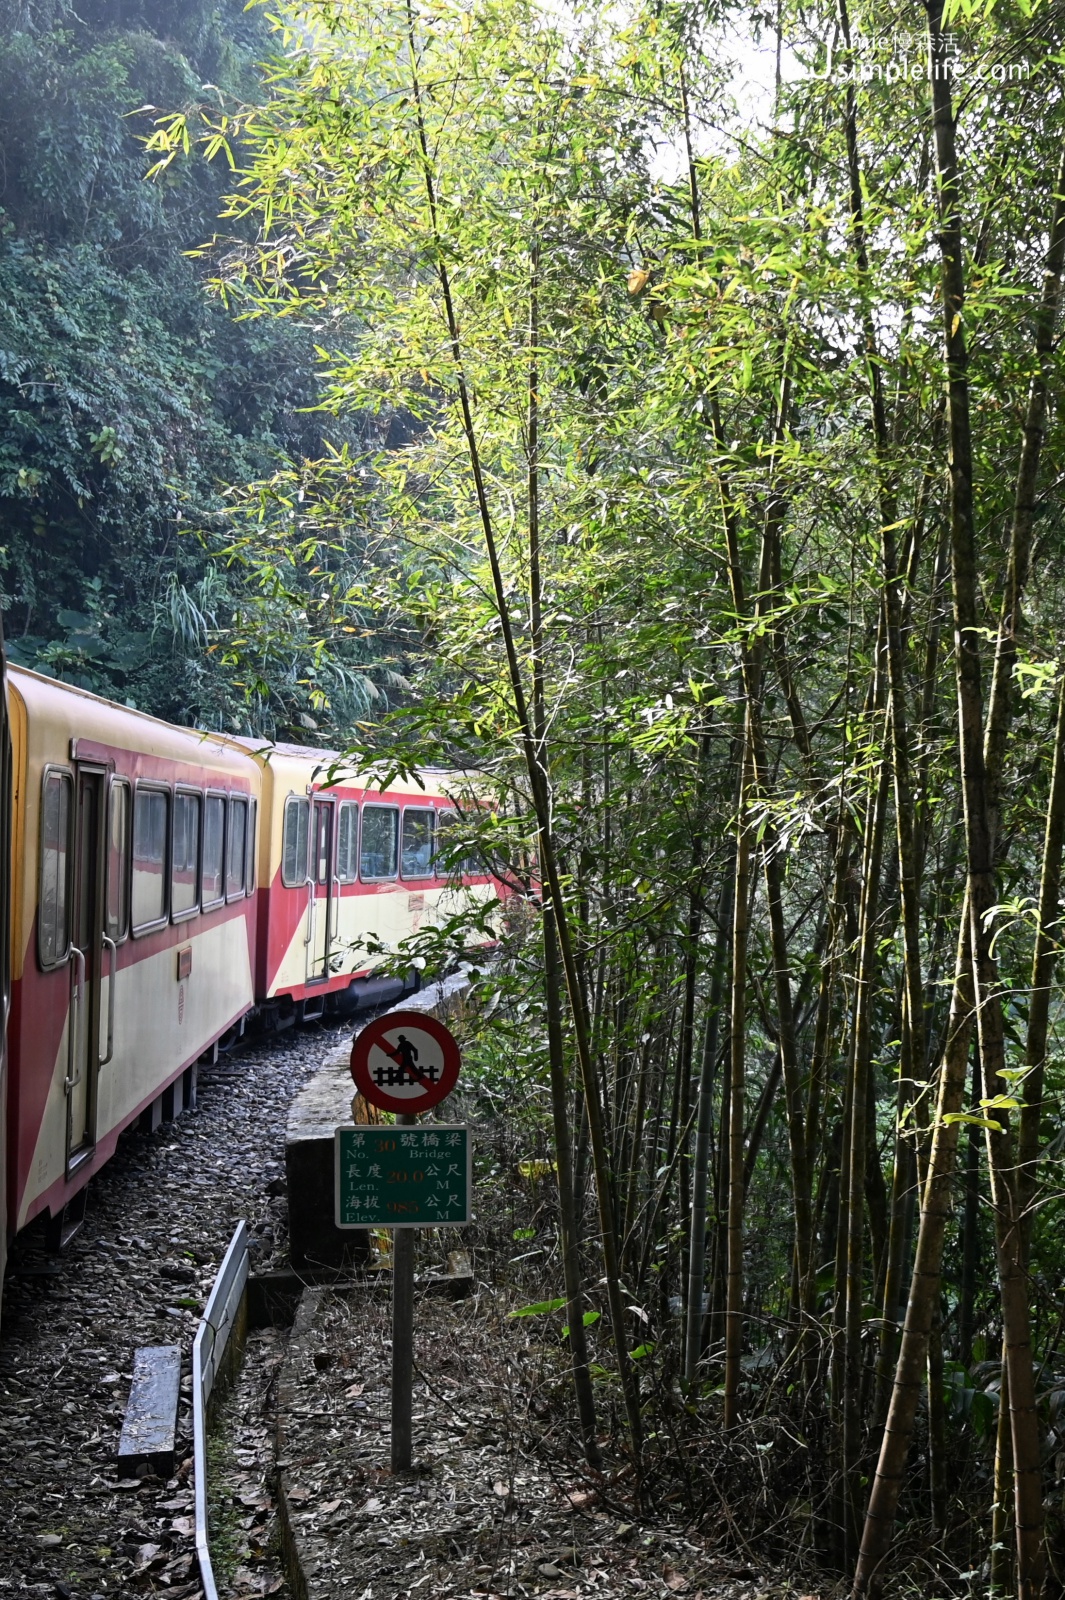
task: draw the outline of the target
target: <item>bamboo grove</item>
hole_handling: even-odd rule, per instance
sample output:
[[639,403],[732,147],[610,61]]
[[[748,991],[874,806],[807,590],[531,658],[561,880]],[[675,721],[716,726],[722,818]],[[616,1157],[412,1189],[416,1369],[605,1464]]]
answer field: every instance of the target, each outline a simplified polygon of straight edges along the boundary
[[297,315],[314,325],[334,410],[403,415],[405,443],[365,462],[365,489],[338,509],[329,472],[307,462],[274,520],[244,520],[225,559],[268,563],[271,541],[302,539],[326,581],[337,551],[313,534],[324,514],[376,540],[377,568],[350,601],[403,639],[417,670],[408,704],[383,727],[350,736],[401,761],[465,762],[494,806],[470,814],[471,839],[518,891],[481,1045],[543,1119],[559,1181],[551,1284],[568,1326],[576,1437],[592,1468],[623,1447],[644,1505],[672,1493],[780,1551],[802,1549],[847,1576],[857,1597],[916,1583],[919,1591],[1059,1593],[1064,1571],[1061,1406],[1065,1398],[1060,893],[1065,806],[1065,556],[1060,305],[1065,244],[1061,12],[1017,7],[944,19],[941,4],[779,8],[777,89],[757,115],[730,96],[729,27],[750,40],[766,20],[693,4],[555,12],[505,0],[318,0],[276,18],[278,56],[266,104],[164,119],[152,139],[160,178],[196,139],[235,163],[227,233],[212,246],[217,291],[238,314]]

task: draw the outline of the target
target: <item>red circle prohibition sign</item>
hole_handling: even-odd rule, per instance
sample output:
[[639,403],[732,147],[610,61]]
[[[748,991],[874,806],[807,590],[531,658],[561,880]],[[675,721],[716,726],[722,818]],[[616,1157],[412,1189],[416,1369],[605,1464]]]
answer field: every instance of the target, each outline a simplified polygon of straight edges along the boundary
[[414,1114],[433,1108],[451,1093],[458,1079],[461,1058],[459,1048],[449,1029],[433,1017],[417,1011],[395,1011],[375,1019],[355,1037],[349,1066],[356,1086],[367,1101],[385,1111]]

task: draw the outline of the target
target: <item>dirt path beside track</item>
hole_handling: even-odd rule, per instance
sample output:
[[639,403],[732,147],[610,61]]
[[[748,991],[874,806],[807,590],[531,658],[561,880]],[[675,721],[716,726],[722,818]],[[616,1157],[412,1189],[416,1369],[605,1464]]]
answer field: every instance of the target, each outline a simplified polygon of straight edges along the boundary
[[781,1600],[799,1590],[785,1580],[722,1552],[719,1542],[661,1514],[644,1522],[634,1517],[625,1476],[597,1481],[574,1472],[572,1444],[553,1436],[570,1411],[568,1389],[560,1362],[545,1364],[521,1323],[506,1319],[506,1299],[483,1284],[472,1298],[458,1302],[422,1296],[417,1303],[414,1447],[418,1476],[394,1478],[389,1470],[390,1316],[387,1287],[306,1291],[280,1372],[277,1406],[280,1418],[279,1490],[310,1600],[594,1600],[658,1597],[682,1600]]

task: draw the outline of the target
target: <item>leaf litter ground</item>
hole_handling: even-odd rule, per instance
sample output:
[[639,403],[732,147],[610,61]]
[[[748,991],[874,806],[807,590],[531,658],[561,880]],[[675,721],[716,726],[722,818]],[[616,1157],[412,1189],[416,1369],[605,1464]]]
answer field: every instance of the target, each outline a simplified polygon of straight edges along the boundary
[[346,1294],[309,1290],[290,1345],[279,1396],[281,1483],[311,1600],[515,1600],[529,1595],[548,1600],[639,1595],[678,1596],[688,1600],[770,1600],[793,1591],[780,1576],[743,1566],[706,1534],[659,1516],[646,1523],[635,1517],[625,1475],[574,1476],[574,1443],[568,1432],[564,1377],[557,1353],[534,1343],[525,1325],[506,1319],[504,1298],[486,1288],[464,1302],[422,1297],[417,1307],[414,1431],[415,1476],[394,1478],[389,1469],[390,1315],[386,1291],[360,1288]]

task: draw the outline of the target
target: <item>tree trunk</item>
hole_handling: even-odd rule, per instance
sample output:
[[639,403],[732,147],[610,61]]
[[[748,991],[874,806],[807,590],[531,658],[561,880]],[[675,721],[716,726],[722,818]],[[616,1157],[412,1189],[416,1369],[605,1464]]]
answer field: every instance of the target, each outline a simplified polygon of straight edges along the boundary
[[[979,1131],[975,1122],[968,1125],[964,1164],[964,1203],[962,1223],[962,1260],[958,1318],[958,1359],[967,1370],[971,1366],[975,1317],[975,1298],[980,1249],[980,1186],[979,1157],[980,1147]],[[979,1060],[973,1057],[970,1103],[974,1116],[979,1116],[980,1086]]]
[[[905,1078],[902,1062],[908,1056],[905,1049],[902,1054],[896,1098],[895,1142],[890,1203],[887,1255],[881,1293],[882,1324],[879,1345],[873,1407],[873,1425],[879,1426],[885,1416],[890,1397],[891,1374],[895,1363],[902,1309],[901,1302],[912,1194],[917,1183],[917,1168],[913,1129],[907,1125],[913,1105],[914,1080]],[[903,1018],[904,1033],[909,1025]]]
[[994,1487],[991,1511],[991,1533],[989,1567],[989,1593],[997,1599],[1008,1592],[1014,1563],[1009,1541],[1013,1479],[1013,1466],[1009,1391],[1008,1354],[1004,1344],[1001,1355],[1001,1373],[994,1467]]
[[920,1393],[925,1384],[928,1341],[939,1297],[944,1236],[951,1209],[951,1194],[959,1123],[953,1119],[962,1107],[973,1019],[972,964],[970,945],[970,921],[966,907],[960,930],[949,1025],[940,1074],[928,1175],[922,1194],[921,1214],[910,1291],[887,1419],[865,1519],[853,1588],[854,1596],[879,1595],[882,1586],[884,1562],[890,1550],[894,1522]]
[[948,1489],[943,1347],[942,1342],[942,1302],[940,1298],[935,1308],[929,1338],[927,1360],[927,1393],[929,1433],[928,1446],[930,1506],[932,1527],[939,1534],[946,1528],[946,1515],[949,1493]]
[[562,990],[552,908],[547,904],[543,910],[544,985],[547,1011],[549,1067],[560,1222],[560,1239],[569,1332],[569,1354],[582,1443],[586,1460],[595,1471],[601,1469],[602,1459],[597,1439],[597,1420],[589,1366],[579,1251],[579,1228],[574,1206],[574,1180],[561,1012]]
[[1037,1191],[1037,1169],[1047,1050],[1051,989],[1061,941],[1060,904],[1062,851],[1065,840],[1065,672],[1058,693],[1052,773],[1042,859],[1037,928],[1032,964],[1031,994],[1026,1043],[1026,1065],[1018,1144],[1018,1184],[1022,1223],[1023,1260],[1026,1271],[1029,1257],[1033,1206]]
[[713,1118],[714,1083],[719,1046],[720,1026],[735,881],[734,845],[733,856],[723,878],[718,907],[717,932],[704,1030],[698,1097],[698,1114],[695,1151],[692,1174],[692,1205],[689,1240],[689,1265],[684,1373],[687,1383],[694,1383],[703,1346],[703,1308],[706,1253],[707,1211]]
[[[998,779],[985,768],[979,648],[972,442],[969,409],[968,360],[964,323],[965,288],[954,121],[948,68],[941,34],[942,0],[932,0],[927,7],[932,74],[932,95],[940,225],[940,243],[950,450],[951,552],[958,721],[967,862],[967,910],[984,1094],[989,1099],[1002,1093],[1003,1021],[991,943],[990,913],[996,902],[992,796]],[[1042,1579],[1042,1501],[1039,1474],[1039,1440],[1031,1358],[1026,1279],[1021,1264],[1021,1237],[1010,1134],[1004,1125],[987,1127],[988,1158],[995,1218],[1000,1291],[1009,1376],[1017,1540],[1017,1584],[1019,1600],[1036,1600]],[[904,1347],[855,1578],[856,1594],[873,1587],[888,1547],[913,1411],[899,1394],[899,1376],[904,1375]],[[910,1302],[921,1301],[921,1315],[913,1320],[913,1335],[926,1345],[941,1270],[942,1225],[926,1230],[936,1253],[917,1251],[932,1282],[920,1288],[916,1273]],[[998,706],[991,706],[997,727],[987,740],[991,753],[1005,746],[998,734]],[[944,1146],[937,1126],[932,1152]],[[931,1192],[942,1174],[936,1170],[927,1186]],[[949,1082],[945,1059],[943,1091]]]
[[[702,894],[701,876],[703,868],[704,845],[700,822],[703,800],[704,777],[710,757],[710,735],[705,731],[701,740],[695,799],[696,814],[691,853],[691,882],[685,942],[685,977],[678,1065],[680,1085],[678,1124],[681,1129],[687,1129],[690,1114],[694,1049],[695,1015]],[[692,1218],[692,1165],[688,1135],[683,1134],[679,1155],[678,1190],[678,1208],[680,1218]],[[689,1323],[688,1308],[690,1276],[691,1226],[681,1245],[682,1342],[684,1349],[682,1369],[687,1370],[686,1342]],[[702,1289],[700,1283],[698,1298],[701,1311]]]
[[600,1223],[605,1282],[612,1334],[633,1456],[638,1465],[642,1448],[642,1426],[637,1382],[628,1353],[624,1303],[622,1297],[614,1206],[613,1179],[604,1131],[596,1066],[592,1051],[585,1002],[553,836],[551,795],[546,742],[536,740],[515,640],[508,590],[487,495],[446,257],[439,235],[434,167],[422,113],[413,9],[407,0],[407,34],[424,182],[454,377],[476,501],[491,576],[492,588],[507,665],[507,674],[537,823],[540,866],[555,913],[556,932],[572,1019],[574,1039],[584,1093]]
[[[592,1469],[601,1469],[602,1459],[598,1444],[595,1405],[589,1367],[580,1263],[578,1219],[576,1215],[571,1131],[568,1116],[568,1096],[562,1016],[562,989],[553,907],[549,903],[543,907],[542,926],[550,1083],[559,1207],[561,1247],[572,1374],[584,1455]],[[530,631],[532,651],[532,713],[536,743],[542,750],[546,729],[543,668],[542,593],[540,566],[539,470],[538,426],[539,422],[538,373],[539,318],[538,251],[534,250],[531,272],[528,393],[528,523],[530,579]]]
[[753,775],[751,709],[748,704],[745,725],[740,804],[737,815],[733,914],[730,1013],[729,1116],[725,1322],[725,1356],[723,1380],[723,1424],[727,1432],[739,1421],[739,1399],[743,1330],[743,1303],[744,1109],[745,1100],[747,951],[749,906],[750,827],[748,807]]
[[842,1366],[843,1393],[839,1398],[842,1417],[842,1450],[840,1466],[844,1488],[843,1527],[844,1561],[853,1562],[856,1552],[860,1519],[859,1488],[862,1447],[862,1329],[865,1294],[865,1212],[871,1060],[871,1014],[875,1001],[875,980],[879,966],[876,935],[880,904],[881,863],[890,777],[887,759],[881,759],[868,809],[862,864],[863,891],[860,913],[860,931],[851,1044],[850,1134],[848,1144],[849,1159],[843,1184],[845,1194],[844,1299],[844,1356]]

